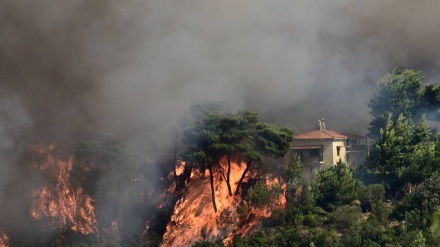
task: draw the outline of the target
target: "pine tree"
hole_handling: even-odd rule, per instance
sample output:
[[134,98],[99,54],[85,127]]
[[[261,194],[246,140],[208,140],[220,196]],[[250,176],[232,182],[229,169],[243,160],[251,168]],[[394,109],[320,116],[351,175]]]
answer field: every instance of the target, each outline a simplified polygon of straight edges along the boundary
[[[280,126],[258,122],[258,115],[249,111],[241,111],[236,114],[226,113],[215,113],[203,115],[201,118],[195,121],[184,130],[183,142],[187,145],[187,149],[182,154],[184,160],[198,165],[202,171],[208,168],[210,176],[212,200],[214,209],[216,210],[213,174],[219,170],[227,184],[230,195],[232,195],[232,190],[230,184],[231,159],[240,157],[245,159],[246,167],[238,183],[236,193],[237,195],[242,182],[249,170],[254,167],[254,163],[261,163],[264,156],[279,157],[284,156],[290,146],[292,138],[292,132],[286,128]],[[227,157],[227,167],[226,172],[220,164],[221,159]]]
[[401,114],[408,119],[418,119],[420,116],[420,109],[422,106],[423,94],[421,86],[423,78],[418,71],[399,68],[388,73],[377,82],[378,88],[377,93],[370,101],[368,105],[370,107],[373,118],[370,124],[370,131],[369,136],[374,139],[380,136],[380,130],[386,127],[390,113],[392,117],[391,121],[395,122]]
[[352,172],[347,164],[341,162],[337,162],[339,163],[334,167],[330,167],[322,170],[317,173],[314,177],[311,185],[312,189],[311,194],[317,205],[327,210],[333,209],[337,206],[348,204],[353,200],[355,196],[356,182]]
[[412,144],[415,145],[419,144],[423,142],[431,141],[433,136],[431,128],[430,128],[425,116],[426,115],[422,115],[421,119],[417,127],[414,131],[413,137],[412,140]]
[[379,171],[384,174],[397,174],[397,169],[410,164],[410,156],[412,151],[412,147],[411,143],[413,131],[413,127],[402,113],[395,124],[392,120],[392,114],[389,114],[385,128],[380,130],[380,136],[375,144],[370,148],[370,152],[367,158],[367,165],[371,170]]

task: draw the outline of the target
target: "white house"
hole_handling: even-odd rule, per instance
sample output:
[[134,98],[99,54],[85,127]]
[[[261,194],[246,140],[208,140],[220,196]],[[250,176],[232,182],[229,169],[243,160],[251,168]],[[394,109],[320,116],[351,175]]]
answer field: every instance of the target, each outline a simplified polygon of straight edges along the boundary
[[325,120],[319,120],[318,130],[310,132],[294,135],[290,150],[284,158],[285,163],[290,162],[291,158],[298,154],[304,166],[304,171],[306,176],[312,176],[314,172],[318,171],[325,166],[335,165],[340,160],[349,164],[352,166],[356,166],[365,160],[367,153],[367,139],[365,136],[342,133],[326,129]]

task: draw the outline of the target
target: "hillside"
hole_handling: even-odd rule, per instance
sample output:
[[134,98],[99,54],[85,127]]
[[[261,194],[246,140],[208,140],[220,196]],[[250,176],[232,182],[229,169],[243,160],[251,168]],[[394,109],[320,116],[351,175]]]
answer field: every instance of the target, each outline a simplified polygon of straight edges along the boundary
[[[238,216],[237,208],[243,200],[240,196],[229,196],[227,187],[225,182],[219,174],[214,174],[215,183],[216,202],[219,211],[215,212],[212,205],[209,184],[208,174],[203,175],[198,172],[193,172],[191,176],[191,180],[182,193],[182,197],[176,204],[161,246],[190,246],[199,241],[207,241],[214,242],[221,239],[225,244],[230,244],[234,236],[248,235],[256,230],[261,224],[262,218],[269,217],[272,211],[267,207],[260,209],[252,208],[247,212],[245,216]],[[231,172],[231,184],[234,191],[238,181],[244,169],[244,163],[239,167],[236,163],[232,163]]]

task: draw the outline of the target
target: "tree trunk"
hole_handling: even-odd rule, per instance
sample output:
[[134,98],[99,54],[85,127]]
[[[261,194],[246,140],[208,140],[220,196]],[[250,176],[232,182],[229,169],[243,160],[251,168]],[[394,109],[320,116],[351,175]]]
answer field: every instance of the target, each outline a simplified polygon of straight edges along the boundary
[[210,164],[208,164],[208,168],[210,175],[211,195],[212,193],[212,201],[215,213],[216,211],[217,213],[217,208],[215,198],[215,192],[214,185],[213,172],[212,165]]
[[238,195],[239,194],[242,183],[247,173],[252,165],[252,161],[250,161],[248,165],[246,162],[246,167],[238,183],[235,191],[235,195]]
[[232,196],[232,189],[230,183],[230,172],[231,168],[230,163],[230,158],[228,154],[227,158],[228,157],[227,171],[225,172],[221,164],[219,162],[218,165],[220,169],[220,173],[223,178],[225,181],[227,185],[229,196]]
[[227,179],[226,179],[229,195],[230,196],[232,196],[232,189],[230,183],[230,178],[231,166],[231,162],[230,155],[227,155],[228,161],[228,165],[227,163],[228,168],[227,173]]
[[175,190],[177,191],[179,190],[178,179],[177,173],[176,170],[177,160],[175,160],[173,167],[174,178],[175,182]]
[[193,167],[193,164],[189,162],[185,163],[183,174],[183,180],[182,182],[183,184],[191,182],[190,181],[191,175]]

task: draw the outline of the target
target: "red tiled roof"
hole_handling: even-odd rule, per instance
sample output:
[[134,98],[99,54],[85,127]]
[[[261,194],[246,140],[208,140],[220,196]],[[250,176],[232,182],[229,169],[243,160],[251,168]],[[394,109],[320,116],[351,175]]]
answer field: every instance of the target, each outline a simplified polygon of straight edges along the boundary
[[364,137],[357,135],[348,134],[344,134],[339,132],[328,130],[317,130],[315,131],[309,132],[297,135],[294,136],[294,140],[313,139],[339,139],[358,138],[364,138]]

